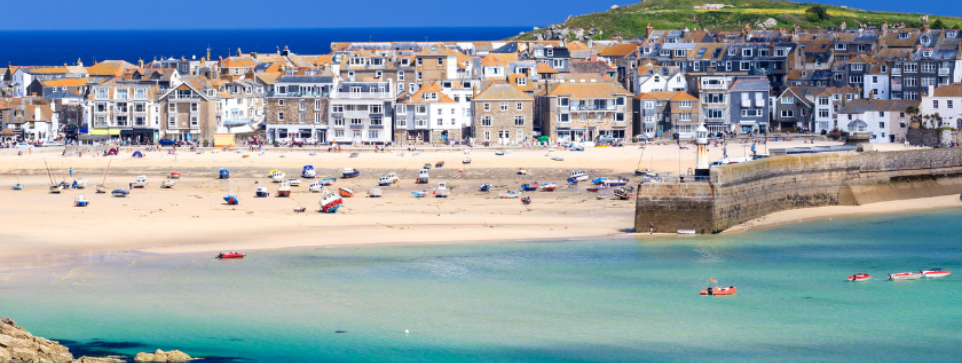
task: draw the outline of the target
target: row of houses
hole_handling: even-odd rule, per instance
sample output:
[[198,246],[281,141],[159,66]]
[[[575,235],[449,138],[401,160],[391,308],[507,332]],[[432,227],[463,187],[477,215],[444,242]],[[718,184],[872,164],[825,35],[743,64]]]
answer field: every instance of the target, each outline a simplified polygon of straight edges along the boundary
[[[238,49],[227,57],[168,57],[135,64],[120,60],[102,61],[92,65],[13,66],[0,70],[0,114],[11,109],[27,116],[27,105],[42,109],[31,122],[23,115],[0,119],[1,127],[24,139],[55,138],[70,124],[85,138],[117,138],[148,142],[160,139],[209,140],[216,134],[262,131],[269,141],[324,143],[447,143],[457,141],[494,144],[522,144],[540,136],[573,140],[689,137],[701,122],[712,132],[756,133],[804,131],[826,133],[836,129],[859,128],[864,121],[877,142],[894,142],[904,138],[903,121],[867,121],[869,110],[916,107],[939,127],[952,127],[959,114],[940,90],[962,82],[962,38],[958,30],[889,28],[885,23],[880,28],[761,30],[746,27],[738,31],[646,29],[646,35],[631,39],[573,41],[555,40],[474,42],[334,42],[328,51],[307,55],[279,47],[275,53],[245,53]],[[942,108],[925,107],[938,97]]]

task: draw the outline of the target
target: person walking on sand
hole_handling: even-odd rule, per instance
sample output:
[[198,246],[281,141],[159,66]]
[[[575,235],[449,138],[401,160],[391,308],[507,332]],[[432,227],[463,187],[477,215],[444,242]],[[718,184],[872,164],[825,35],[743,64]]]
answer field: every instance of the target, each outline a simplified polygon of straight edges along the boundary
[[73,173],[73,169],[72,166],[69,170],[69,176],[71,176],[71,178]]
[[649,224],[649,230],[650,234],[653,234],[654,226],[653,221],[650,221]]

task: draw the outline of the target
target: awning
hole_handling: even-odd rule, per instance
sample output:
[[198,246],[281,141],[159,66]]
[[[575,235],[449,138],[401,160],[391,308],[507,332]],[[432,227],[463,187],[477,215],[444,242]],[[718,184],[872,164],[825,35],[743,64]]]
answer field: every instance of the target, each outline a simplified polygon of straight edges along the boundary
[[92,129],[89,134],[92,135],[119,135],[121,134],[121,130],[119,129]]
[[757,123],[754,121],[740,121],[740,124],[743,126],[753,126]]

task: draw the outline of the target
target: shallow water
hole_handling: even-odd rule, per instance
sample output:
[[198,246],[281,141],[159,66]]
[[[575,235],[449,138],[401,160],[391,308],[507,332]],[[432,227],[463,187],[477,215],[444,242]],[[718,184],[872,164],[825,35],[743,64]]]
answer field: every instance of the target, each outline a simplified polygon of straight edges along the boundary
[[[206,255],[157,256],[98,263],[74,267],[0,273],[0,316],[10,316],[37,335],[67,341],[74,352],[131,355],[139,351],[178,349],[217,361],[290,362],[448,362],[589,362],[749,361],[894,362],[947,361],[962,355],[962,316],[959,272],[962,250],[958,235],[962,209],[827,220],[734,235],[607,240],[404,246],[380,246],[254,251],[245,260],[217,261]],[[945,279],[898,282],[884,281],[885,274],[934,267],[958,271]],[[709,278],[738,287],[737,297],[699,297]],[[876,279],[862,283],[846,283],[845,277],[856,272],[869,272]]]

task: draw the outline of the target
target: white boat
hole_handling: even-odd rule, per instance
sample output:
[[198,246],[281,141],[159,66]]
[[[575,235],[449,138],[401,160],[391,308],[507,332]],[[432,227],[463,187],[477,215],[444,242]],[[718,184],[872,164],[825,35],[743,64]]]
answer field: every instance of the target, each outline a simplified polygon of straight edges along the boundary
[[77,207],[87,207],[89,203],[89,199],[88,201],[83,194],[82,194],[75,198],[74,205]]
[[696,234],[696,232],[695,230],[687,229],[681,229],[677,230],[678,235],[679,234]]
[[921,274],[926,278],[939,278],[947,276],[952,273],[951,272],[940,268],[932,268],[934,269],[921,271]]
[[446,182],[440,182],[438,187],[436,188],[434,193],[436,198],[447,198],[449,195],[449,190],[446,186]]
[[372,198],[378,198],[382,197],[383,192],[381,188],[375,187],[373,187],[368,190],[369,197]]
[[255,191],[255,196],[258,197],[268,197],[270,194],[267,188],[260,186],[262,187],[257,187]]
[[309,185],[309,192],[314,193],[320,193],[323,189],[324,185],[319,181],[315,181]]
[[74,187],[78,189],[84,189],[86,188],[88,184],[88,180],[84,178],[79,178],[74,181]]
[[428,183],[429,179],[429,174],[427,169],[420,169],[417,177],[416,182],[420,184],[424,184]]
[[571,172],[570,178],[580,182],[581,181],[587,180],[590,178],[588,174],[582,170],[575,170]]
[[378,178],[377,182],[379,186],[387,186],[393,184],[394,182],[393,178],[388,177],[384,176],[386,177],[382,177]]
[[284,183],[291,186],[300,186],[301,182],[299,179],[295,178],[285,179]]
[[291,189],[289,185],[285,184],[282,184],[278,189],[276,195],[279,197],[289,197],[291,193]]
[[275,183],[282,183],[285,177],[285,173],[278,170],[272,170],[269,174],[269,178]]
[[148,178],[144,175],[140,175],[131,185],[135,188],[145,188],[148,184]]
[[173,179],[166,179],[162,181],[161,187],[164,188],[171,188],[176,185],[176,181]]
[[319,202],[320,207],[322,212],[329,213],[336,213],[338,209],[342,206],[343,200],[339,194],[335,193],[326,193]]
[[64,187],[60,184],[56,184],[58,185],[51,185],[49,190],[51,194],[52,193],[58,194],[62,192],[63,188]]
[[396,184],[399,182],[399,178],[396,172],[391,172],[387,174],[386,177],[391,179],[394,184]]
[[888,279],[893,281],[898,280],[913,280],[923,278],[923,274],[920,272],[905,272],[899,273],[888,274]]
[[499,193],[499,197],[502,199],[516,199],[520,197],[523,192],[519,190],[515,190],[513,191],[503,191]]
[[552,157],[551,160],[556,161],[564,161],[564,157],[558,156],[554,157]]

